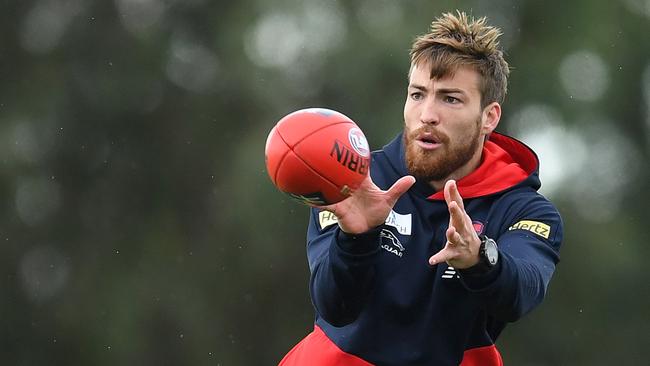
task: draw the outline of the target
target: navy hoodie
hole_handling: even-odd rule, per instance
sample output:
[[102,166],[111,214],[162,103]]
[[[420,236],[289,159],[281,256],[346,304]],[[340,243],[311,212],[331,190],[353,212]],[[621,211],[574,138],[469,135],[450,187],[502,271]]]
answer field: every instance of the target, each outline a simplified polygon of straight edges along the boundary
[[[562,223],[558,210],[539,192],[538,161],[531,149],[512,138],[494,132],[484,146],[481,165],[473,172],[457,182],[467,212],[477,232],[494,239],[499,247],[499,263],[487,273],[475,273],[471,270],[457,270],[444,263],[430,266],[427,259],[444,247],[449,220],[449,211],[442,192],[437,192],[426,182],[418,181],[399,199],[383,225],[361,235],[348,235],[340,230],[332,213],[312,208],[308,232],[307,252],[311,274],[310,291],[316,314],[314,330],[285,356],[280,366],[308,365],[312,366],[427,365],[497,366],[504,364],[494,343],[507,323],[518,319],[542,302],[559,257],[559,250],[562,239]],[[399,178],[408,174],[405,164],[402,134],[380,151],[373,152],[370,172],[373,180],[380,188],[387,189]]]

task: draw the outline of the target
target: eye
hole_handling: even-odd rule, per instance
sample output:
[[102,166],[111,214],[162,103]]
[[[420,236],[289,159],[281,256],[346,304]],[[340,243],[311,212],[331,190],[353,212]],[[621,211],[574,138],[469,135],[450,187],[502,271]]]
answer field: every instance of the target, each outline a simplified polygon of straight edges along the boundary
[[456,104],[461,102],[461,100],[457,98],[450,96],[445,96],[444,99],[445,102],[451,104]]
[[422,99],[423,97],[422,93],[420,92],[412,92],[414,93],[410,93],[409,95],[412,100],[418,101]]

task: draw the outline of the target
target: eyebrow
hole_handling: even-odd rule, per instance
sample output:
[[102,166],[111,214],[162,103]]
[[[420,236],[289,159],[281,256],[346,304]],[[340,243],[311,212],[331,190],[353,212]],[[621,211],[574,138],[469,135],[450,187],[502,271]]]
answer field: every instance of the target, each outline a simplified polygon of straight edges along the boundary
[[467,94],[464,90],[457,88],[441,88],[437,90],[438,93],[443,94],[451,94],[456,93],[465,95]]
[[410,88],[414,88],[423,91],[427,91],[427,88],[424,86],[416,84],[409,84],[408,87]]
[[[441,88],[436,91],[439,94],[451,94],[458,93],[456,94],[468,95],[466,94],[468,93],[461,89],[457,88]],[[427,91],[428,89],[424,86],[416,84],[410,84],[408,88],[412,88],[417,89],[421,91]]]

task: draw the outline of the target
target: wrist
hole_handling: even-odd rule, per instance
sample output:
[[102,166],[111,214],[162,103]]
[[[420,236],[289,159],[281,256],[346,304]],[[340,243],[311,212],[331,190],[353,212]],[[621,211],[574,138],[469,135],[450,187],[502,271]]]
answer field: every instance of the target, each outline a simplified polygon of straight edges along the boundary
[[336,239],[339,248],[345,252],[356,255],[366,254],[378,250],[379,246],[379,239],[381,227],[376,227],[362,233],[356,234],[348,233],[339,228]]
[[478,254],[475,258],[474,264],[463,269],[461,269],[465,275],[483,275],[489,272],[495,268],[499,262],[499,254],[496,242],[492,239],[484,235],[480,235],[479,238],[480,242],[479,245]]

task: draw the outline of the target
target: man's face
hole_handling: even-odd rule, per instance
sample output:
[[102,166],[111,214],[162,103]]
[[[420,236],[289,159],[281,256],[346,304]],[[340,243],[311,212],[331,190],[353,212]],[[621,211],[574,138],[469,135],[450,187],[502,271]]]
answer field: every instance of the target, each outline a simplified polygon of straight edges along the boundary
[[430,68],[428,64],[412,66],[404,112],[405,127],[404,132],[406,151],[406,161],[409,172],[417,178],[429,181],[439,181],[449,177],[474,163],[480,162],[482,143],[485,133],[482,127],[483,115],[480,104],[479,73],[468,67],[461,67],[451,76],[446,76],[439,79],[430,79]]

